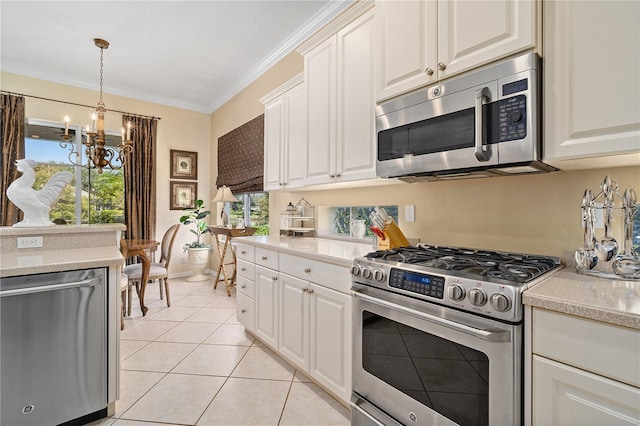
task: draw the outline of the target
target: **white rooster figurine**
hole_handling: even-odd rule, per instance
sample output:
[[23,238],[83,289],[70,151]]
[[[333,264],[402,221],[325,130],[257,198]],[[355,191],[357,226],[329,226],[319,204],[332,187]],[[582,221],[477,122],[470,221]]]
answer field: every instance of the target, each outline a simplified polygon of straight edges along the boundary
[[14,203],[18,208],[24,212],[24,219],[12,226],[17,227],[47,227],[56,225],[49,218],[49,214],[51,207],[59,198],[66,184],[70,182],[72,174],[66,171],[61,171],[52,175],[44,187],[39,190],[33,190],[36,175],[33,169],[36,167],[36,162],[29,159],[16,160],[16,165],[19,172],[23,172],[21,176],[9,185],[6,192],[8,199]]

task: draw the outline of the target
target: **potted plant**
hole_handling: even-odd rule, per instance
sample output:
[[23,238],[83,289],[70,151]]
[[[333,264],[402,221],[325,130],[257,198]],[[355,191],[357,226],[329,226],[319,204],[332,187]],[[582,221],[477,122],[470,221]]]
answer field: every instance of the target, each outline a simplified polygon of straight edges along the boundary
[[212,252],[212,246],[201,241],[201,237],[205,234],[210,232],[205,218],[212,213],[203,207],[204,201],[200,199],[195,201],[195,208],[189,208],[183,209],[188,213],[180,217],[180,223],[184,225],[194,225],[190,232],[196,235],[196,240],[184,245],[183,250],[188,253],[188,261],[191,266],[193,273],[186,281],[201,281],[208,280],[210,276],[202,274],[209,261],[208,257]]

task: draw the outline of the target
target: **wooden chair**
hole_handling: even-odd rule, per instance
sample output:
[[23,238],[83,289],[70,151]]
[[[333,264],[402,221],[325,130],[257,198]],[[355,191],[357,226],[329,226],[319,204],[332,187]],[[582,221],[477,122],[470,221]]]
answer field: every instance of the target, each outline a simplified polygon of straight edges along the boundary
[[[166,231],[163,237],[161,245],[161,257],[159,262],[151,264],[149,272],[149,281],[159,280],[159,284],[160,298],[163,299],[163,282],[166,295],[167,307],[170,307],[170,297],[168,281],[168,272],[173,243],[177,234],[180,224],[175,224]],[[129,282],[128,299],[128,313],[130,316],[131,310],[131,285],[135,284],[136,290],[139,296],[140,290],[140,284],[142,273],[142,264],[133,264],[125,266],[123,271],[128,277]]]
[[[127,304],[127,294],[129,290],[129,283],[128,276],[124,273],[122,273],[121,276],[120,291],[121,289],[121,330],[124,330],[125,327],[124,320]],[[126,242],[123,238],[120,243],[120,250],[122,254],[125,259],[127,258],[127,247]],[[130,306],[130,300],[129,303]]]

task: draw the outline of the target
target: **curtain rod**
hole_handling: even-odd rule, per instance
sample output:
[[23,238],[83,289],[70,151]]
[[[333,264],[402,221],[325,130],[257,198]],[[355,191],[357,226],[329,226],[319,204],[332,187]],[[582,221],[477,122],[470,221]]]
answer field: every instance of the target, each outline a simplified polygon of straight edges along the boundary
[[[25,94],[16,93],[4,90],[0,90],[0,93],[2,93],[24,97],[28,97],[36,99],[61,103],[77,106],[91,108],[96,108],[93,106],[64,101],[31,95]],[[107,109],[107,111],[130,115],[145,118],[161,120],[161,118],[159,117],[150,116],[139,114],[122,111],[111,109]]]

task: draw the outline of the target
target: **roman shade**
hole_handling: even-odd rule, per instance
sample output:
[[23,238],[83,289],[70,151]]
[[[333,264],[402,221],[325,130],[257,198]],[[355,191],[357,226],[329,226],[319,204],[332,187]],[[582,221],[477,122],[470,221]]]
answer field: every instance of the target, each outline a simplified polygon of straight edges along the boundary
[[264,113],[250,121],[222,136],[218,140],[218,175],[216,183],[218,187],[225,185],[231,189],[235,194],[241,193],[258,192],[263,190],[264,160]]

